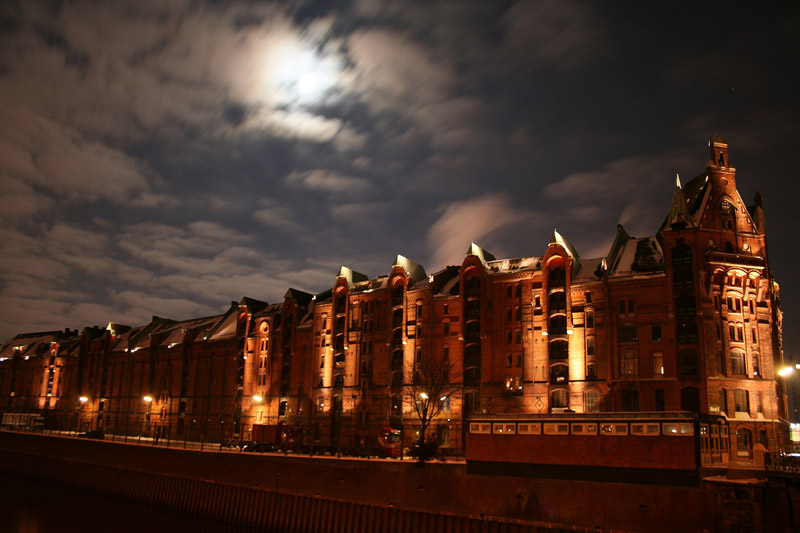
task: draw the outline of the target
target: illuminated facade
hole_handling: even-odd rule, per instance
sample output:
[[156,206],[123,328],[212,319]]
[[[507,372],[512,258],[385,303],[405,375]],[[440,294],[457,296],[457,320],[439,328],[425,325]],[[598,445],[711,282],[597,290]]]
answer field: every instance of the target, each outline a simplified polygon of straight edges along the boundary
[[0,366],[0,408],[6,412],[43,412],[46,425],[193,439],[271,440],[278,423],[296,429],[303,443],[340,448],[369,448],[381,427],[402,428],[408,443],[418,425],[406,389],[422,359],[447,360],[458,388],[443,398],[430,432],[445,449],[460,450],[466,420],[475,415],[616,412],[692,411],[708,424],[702,436],[710,463],[755,465],[759,451],[784,449],[787,436],[785,396],[777,372],[782,367],[781,324],[777,285],[771,276],[766,250],[764,215],[759,194],[748,208],[739,195],[725,140],[712,136],[707,169],[683,187],[678,180],[666,218],[655,236],[634,239],[620,226],[607,256],[586,260],[556,231],[540,256],[500,260],[473,243],[461,263],[428,276],[420,264],[398,255],[386,274],[373,279],[343,266],[330,289],[315,295],[289,288],[282,303],[270,305],[246,297],[222,315],[180,322],[155,317],[149,325],[133,328],[109,323],[108,328],[20,335],[2,347]]

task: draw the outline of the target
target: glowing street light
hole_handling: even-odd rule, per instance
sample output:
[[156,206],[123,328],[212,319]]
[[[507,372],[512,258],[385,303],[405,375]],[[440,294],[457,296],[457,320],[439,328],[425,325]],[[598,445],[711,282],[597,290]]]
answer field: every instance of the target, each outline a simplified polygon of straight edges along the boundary
[[88,402],[88,398],[84,396],[80,396],[82,397],[79,397],[79,401],[84,404]]
[[422,392],[421,394],[420,392],[420,396],[423,400],[427,400],[428,398],[428,397],[427,393]]
[[791,374],[795,371],[795,367],[789,366],[783,368],[778,371],[778,375],[782,377],[786,377]]
[[253,395],[252,398],[255,402],[262,402],[263,398],[262,396],[258,395]]
[[150,403],[153,401],[153,397],[149,395],[147,395],[143,397],[143,400],[148,403]]

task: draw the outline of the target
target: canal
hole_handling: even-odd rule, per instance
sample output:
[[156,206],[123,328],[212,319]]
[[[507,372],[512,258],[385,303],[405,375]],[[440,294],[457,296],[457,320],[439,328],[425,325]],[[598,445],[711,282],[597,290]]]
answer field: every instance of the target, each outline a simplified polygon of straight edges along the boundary
[[79,491],[71,487],[18,477],[0,472],[0,530],[6,533],[89,533],[113,531],[117,533],[158,533],[166,530],[172,533],[255,533],[256,529],[241,527],[150,506],[145,504],[112,497],[98,492]]

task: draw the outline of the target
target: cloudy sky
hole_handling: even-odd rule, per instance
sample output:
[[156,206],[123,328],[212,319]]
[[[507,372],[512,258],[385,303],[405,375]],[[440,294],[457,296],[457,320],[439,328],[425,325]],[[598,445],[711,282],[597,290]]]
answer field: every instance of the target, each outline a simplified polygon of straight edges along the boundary
[[388,272],[397,252],[423,264],[429,273],[461,261],[471,240],[501,257],[541,255],[554,227],[572,241],[583,258],[604,256],[619,222],[634,236],[654,235],[669,206],[676,172],[688,181],[705,169],[709,134],[726,136],[742,196],[748,204],[759,189],[765,198],[772,268],[783,288],[787,351],[800,349],[800,335],[792,333],[800,312],[794,213],[799,195],[797,74],[800,13],[796,3],[713,3],[595,2],[322,0],[277,2],[159,1],[72,2],[5,0],[0,11],[0,341],[21,332],[117,322],[143,325],[154,315],[182,319],[218,313],[243,295],[275,303],[289,286],[315,293],[330,287],[341,264],[374,277]]

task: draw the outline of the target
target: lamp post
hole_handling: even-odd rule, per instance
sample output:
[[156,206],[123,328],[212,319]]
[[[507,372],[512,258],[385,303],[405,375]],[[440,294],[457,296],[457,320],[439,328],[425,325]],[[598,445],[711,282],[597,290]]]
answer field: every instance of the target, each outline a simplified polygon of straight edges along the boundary
[[76,420],[75,427],[76,433],[80,433],[80,422],[82,407],[89,402],[88,397],[84,396],[79,396],[79,402],[76,408]]
[[[778,385],[781,384],[781,390],[785,390],[785,378],[793,373],[795,370],[795,366],[787,366],[780,369],[776,374],[784,381],[780,382],[776,378],[775,382],[775,400],[777,405],[773,407],[773,435],[776,445],[776,450],[779,454],[783,452],[783,447],[779,444],[778,435],[775,408],[777,406],[779,412],[782,399],[778,395]],[[771,404],[773,396],[770,393],[770,398]],[[777,416],[777,420],[781,420],[779,416]]]
[[[146,408],[145,417],[142,422],[142,426],[144,426],[144,422],[147,421],[147,429],[149,433],[150,410],[150,406],[153,400],[153,397],[149,395],[144,395],[143,400],[146,404]],[[139,439],[139,444],[141,441],[141,435],[143,431],[143,428],[140,428]]]

